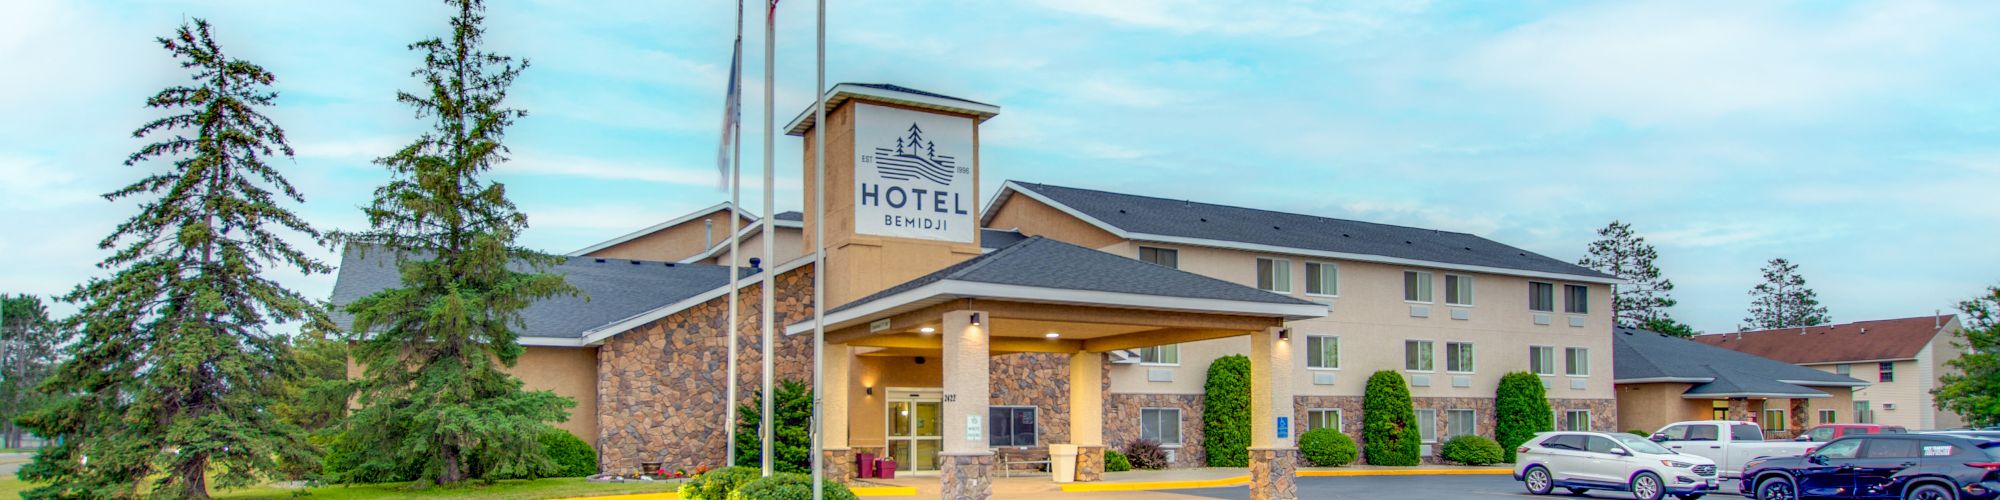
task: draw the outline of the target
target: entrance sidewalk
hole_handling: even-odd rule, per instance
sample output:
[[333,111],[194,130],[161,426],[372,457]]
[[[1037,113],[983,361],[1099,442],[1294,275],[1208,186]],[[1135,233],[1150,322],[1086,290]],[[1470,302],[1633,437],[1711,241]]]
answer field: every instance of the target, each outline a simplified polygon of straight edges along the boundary
[[[1056,484],[1046,475],[993,478],[993,494],[995,498],[1027,497],[1040,494],[1166,490],[1241,486],[1248,483],[1248,468],[1179,468],[1160,470],[1139,470],[1105,473],[1103,481],[1083,483]],[[1299,477],[1397,476],[1402,475],[1508,475],[1513,470],[1507,466],[1470,466],[1438,465],[1415,467],[1394,467],[1358,465],[1338,468],[1299,468]],[[906,475],[893,480],[861,479],[855,481],[853,486],[875,486],[908,488],[915,496],[929,498],[940,494],[940,481],[935,475],[913,476]]]

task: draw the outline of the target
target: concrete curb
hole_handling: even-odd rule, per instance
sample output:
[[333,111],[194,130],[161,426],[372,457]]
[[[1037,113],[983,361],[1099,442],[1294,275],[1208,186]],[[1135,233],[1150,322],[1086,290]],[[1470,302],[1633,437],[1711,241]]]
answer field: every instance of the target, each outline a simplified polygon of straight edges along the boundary
[[[915,496],[917,492],[916,488],[910,487],[878,486],[871,486],[867,487],[851,487],[850,491],[861,497],[894,497]],[[563,500],[676,500],[680,498],[677,492],[661,492],[655,493],[576,497]]]
[[[1062,485],[1061,492],[1111,492],[1209,488],[1245,485],[1249,482],[1249,475],[1206,480],[1162,481],[1113,483],[1076,483]],[[1297,477],[1351,477],[1376,476],[1470,475],[1509,475],[1513,472],[1508,469],[1359,469],[1355,470],[1302,470],[1297,472]]]

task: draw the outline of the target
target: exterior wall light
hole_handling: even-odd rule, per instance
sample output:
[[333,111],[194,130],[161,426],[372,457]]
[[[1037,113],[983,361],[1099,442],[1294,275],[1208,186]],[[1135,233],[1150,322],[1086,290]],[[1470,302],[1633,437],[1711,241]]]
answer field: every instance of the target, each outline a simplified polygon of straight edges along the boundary
[[937,332],[935,328],[926,326],[927,327],[922,327],[918,330],[920,333],[929,334]]
[[979,313],[973,313],[970,317],[970,324],[974,326],[978,326],[982,325],[981,316]]
[[1291,329],[1289,328],[1281,328],[1278,332],[1278,340],[1289,340]]
[[1059,337],[1060,333],[1051,331],[1045,334],[1045,337],[1053,339]]

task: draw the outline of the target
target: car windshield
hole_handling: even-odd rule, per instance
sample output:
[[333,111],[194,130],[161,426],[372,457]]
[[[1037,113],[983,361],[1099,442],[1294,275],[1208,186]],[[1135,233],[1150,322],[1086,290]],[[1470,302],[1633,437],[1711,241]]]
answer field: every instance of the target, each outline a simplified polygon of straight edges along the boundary
[[1666,449],[1645,438],[1630,434],[1618,433],[1608,434],[1620,444],[1636,452],[1651,454],[1673,454],[1675,453]]

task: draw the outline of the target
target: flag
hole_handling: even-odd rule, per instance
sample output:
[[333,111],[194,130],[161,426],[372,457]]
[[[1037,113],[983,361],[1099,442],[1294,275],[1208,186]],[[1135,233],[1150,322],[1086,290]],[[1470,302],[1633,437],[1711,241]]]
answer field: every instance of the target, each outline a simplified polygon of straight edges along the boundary
[[721,140],[718,153],[718,168],[720,179],[719,189],[728,189],[730,185],[731,156],[736,141],[741,112],[741,79],[740,75],[742,39],[740,32],[736,39],[733,51],[725,102],[724,116],[722,122]]

